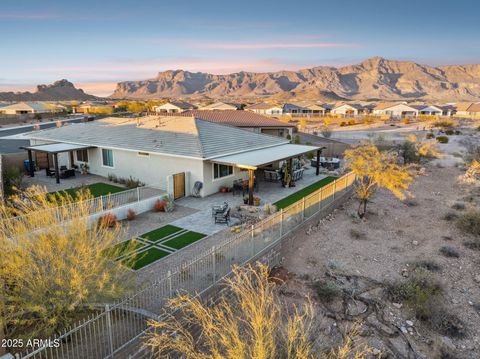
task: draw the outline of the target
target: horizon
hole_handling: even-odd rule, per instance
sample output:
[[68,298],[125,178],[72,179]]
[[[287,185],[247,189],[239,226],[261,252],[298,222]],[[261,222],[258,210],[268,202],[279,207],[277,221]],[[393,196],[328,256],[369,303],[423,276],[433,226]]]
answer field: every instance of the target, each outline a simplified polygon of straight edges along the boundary
[[323,4],[305,0],[294,3],[279,1],[273,6],[265,2],[245,1],[242,6],[210,0],[201,4],[185,1],[159,4],[151,0],[144,0],[140,5],[128,0],[98,2],[86,0],[80,8],[72,4],[49,0],[38,3],[32,0],[18,2],[7,0],[0,15],[0,30],[11,36],[1,39],[5,48],[16,48],[15,52],[1,58],[0,91],[34,91],[38,84],[50,84],[61,79],[67,79],[86,92],[99,96],[110,95],[118,82],[150,79],[158,73],[174,68],[192,72],[206,72],[220,75],[243,71],[260,73],[282,71],[295,71],[320,66],[340,67],[356,64],[375,56],[400,61],[411,61],[431,66],[462,65],[480,63],[480,30],[476,24],[476,10],[480,10],[480,5],[471,0],[454,3],[427,1],[418,2],[408,1],[398,4],[375,0],[360,4],[351,0]]

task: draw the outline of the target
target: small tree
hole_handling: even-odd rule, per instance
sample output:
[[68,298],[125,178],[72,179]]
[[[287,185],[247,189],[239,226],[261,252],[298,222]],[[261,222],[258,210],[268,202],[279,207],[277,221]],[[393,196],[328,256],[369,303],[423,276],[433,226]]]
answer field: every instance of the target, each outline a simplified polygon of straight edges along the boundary
[[429,158],[438,158],[442,156],[435,142],[433,141],[426,141],[421,139],[414,135],[410,135],[404,143],[399,146],[399,152],[403,159],[405,164],[412,163],[419,163],[423,160]]
[[366,213],[368,203],[378,188],[385,188],[394,194],[397,198],[404,199],[408,192],[408,188],[413,178],[408,166],[399,166],[396,154],[389,152],[382,152],[374,145],[370,143],[364,143],[354,148],[345,151],[345,158],[347,165],[357,177],[355,188],[356,195],[359,200],[359,206],[357,212],[360,218],[364,217]]
[[294,143],[297,144],[301,144],[301,139],[299,135],[296,135],[294,139]]
[[86,192],[77,193],[74,199],[66,194],[62,196],[56,196],[54,201],[38,188],[29,188],[19,197],[12,198],[10,206],[0,204],[0,245],[2,252],[0,259],[0,279],[3,301],[0,305],[0,326],[4,326],[7,337],[46,337],[73,323],[80,314],[97,303],[108,302],[124,294],[129,287],[130,275],[120,263],[110,260],[119,256],[120,252],[111,247],[119,236],[119,227],[110,228],[100,222],[92,225],[87,218],[93,209],[92,196]]

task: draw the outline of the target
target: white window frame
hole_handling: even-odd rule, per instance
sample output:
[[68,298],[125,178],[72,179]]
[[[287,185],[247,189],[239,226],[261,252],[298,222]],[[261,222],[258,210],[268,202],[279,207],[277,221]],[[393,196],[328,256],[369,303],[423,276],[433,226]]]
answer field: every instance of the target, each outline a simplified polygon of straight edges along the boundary
[[[212,180],[213,182],[223,180],[227,178],[229,178],[235,176],[235,173],[234,166],[227,165],[215,163],[213,163],[212,166]],[[229,174],[229,175],[216,178],[215,177],[215,165],[221,166],[221,165],[229,167],[233,168],[232,169],[232,174]]]
[[[109,168],[115,168],[115,161],[113,151],[112,149],[104,148],[102,148],[101,151],[102,151],[101,155],[102,167]],[[112,166],[105,165],[104,162],[103,152],[104,150],[107,151],[111,151],[112,157]]]

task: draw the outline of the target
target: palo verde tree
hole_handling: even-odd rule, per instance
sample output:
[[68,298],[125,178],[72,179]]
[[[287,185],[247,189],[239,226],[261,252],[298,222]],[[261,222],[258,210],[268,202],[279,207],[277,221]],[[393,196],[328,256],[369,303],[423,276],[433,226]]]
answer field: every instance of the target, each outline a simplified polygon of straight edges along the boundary
[[0,203],[0,247],[2,251],[0,258],[0,281],[2,296],[0,303],[0,325],[4,328],[6,337],[45,337],[59,331],[72,323],[84,313],[98,303],[107,302],[124,295],[129,289],[132,280],[131,276],[120,263],[112,261],[110,255],[117,256],[116,249],[110,249],[107,256],[105,250],[113,245],[121,233],[120,227],[108,228],[106,224],[98,223],[93,224],[87,219],[94,209],[89,192],[82,191],[73,198],[67,195],[56,196],[54,200],[39,188],[30,188],[23,192],[22,196],[12,196],[8,205]]
[[169,358],[180,357],[188,359],[295,359],[326,358],[330,359],[351,358],[364,359],[368,350],[365,346],[353,344],[352,337],[355,333],[350,332],[342,345],[328,353],[316,355],[313,348],[312,327],[314,315],[313,306],[308,299],[303,307],[294,307],[289,310],[279,298],[277,284],[279,280],[271,280],[269,267],[260,263],[244,268],[234,267],[232,277],[226,280],[226,289],[220,299],[213,305],[208,305],[197,298],[186,295],[180,295],[169,301],[167,313],[175,311],[175,316],[166,315],[164,320],[160,321],[153,320],[149,322],[152,329],[146,336],[146,345],[150,347],[156,358]]
[[371,143],[364,143],[356,147],[345,151],[345,158],[347,165],[357,177],[355,188],[355,193],[359,201],[359,206],[357,212],[361,219],[365,216],[367,209],[367,205],[378,188],[385,188],[394,194],[397,198],[404,199],[408,193],[408,188],[413,178],[410,170],[408,166],[403,166],[398,164],[398,159],[395,153],[383,151],[379,151],[377,147]]

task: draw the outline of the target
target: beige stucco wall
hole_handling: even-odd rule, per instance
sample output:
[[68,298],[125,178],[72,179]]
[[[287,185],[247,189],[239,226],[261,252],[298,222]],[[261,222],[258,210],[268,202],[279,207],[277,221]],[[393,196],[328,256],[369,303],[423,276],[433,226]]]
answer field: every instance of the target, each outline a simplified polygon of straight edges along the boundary
[[218,192],[220,187],[224,186],[231,187],[233,186],[233,181],[237,179],[248,179],[248,171],[242,171],[238,168],[234,167],[233,170],[233,175],[226,177],[214,180],[213,177],[213,163],[205,161],[203,165],[203,172],[204,176],[203,187],[203,195],[205,196],[213,194]]

